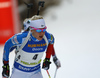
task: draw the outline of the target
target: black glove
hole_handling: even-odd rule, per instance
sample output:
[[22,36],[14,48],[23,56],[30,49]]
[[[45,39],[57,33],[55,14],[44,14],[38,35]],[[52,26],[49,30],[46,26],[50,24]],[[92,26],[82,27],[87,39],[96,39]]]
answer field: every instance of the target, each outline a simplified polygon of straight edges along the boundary
[[8,78],[10,73],[9,64],[3,64],[5,65],[1,67],[3,68],[2,75],[3,77]]
[[43,69],[48,70],[50,66],[51,63],[50,60],[51,59],[45,58],[42,66]]

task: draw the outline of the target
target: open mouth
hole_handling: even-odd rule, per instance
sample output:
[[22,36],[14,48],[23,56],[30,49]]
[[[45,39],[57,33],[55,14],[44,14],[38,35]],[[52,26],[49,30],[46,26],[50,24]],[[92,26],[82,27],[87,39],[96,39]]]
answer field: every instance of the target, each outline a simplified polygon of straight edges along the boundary
[[43,38],[43,36],[39,36],[39,38]]

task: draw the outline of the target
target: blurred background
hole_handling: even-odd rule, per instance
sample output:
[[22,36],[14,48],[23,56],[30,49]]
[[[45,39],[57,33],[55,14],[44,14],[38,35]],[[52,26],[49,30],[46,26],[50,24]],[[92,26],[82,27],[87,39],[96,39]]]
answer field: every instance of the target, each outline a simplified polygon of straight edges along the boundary
[[[100,78],[100,34],[100,0],[44,0],[45,2],[45,4],[43,8],[41,8],[40,15],[42,15],[44,17],[47,27],[47,31],[53,34],[55,38],[55,45],[54,45],[57,56],[61,62],[62,67],[57,70],[57,73],[56,78],[62,78],[60,77],[67,78]],[[4,45],[5,41],[11,37],[13,35],[21,31],[22,28],[23,30],[23,21],[27,16],[27,7],[24,3],[24,2],[29,3],[33,3],[33,9],[31,9],[29,18],[30,17],[36,14],[37,14],[38,6],[38,1],[40,0],[0,0],[0,28],[0,53],[0,74],[2,71],[2,57]],[[49,72],[51,76],[51,78],[54,78],[54,76],[56,68],[53,62],[52,63],[50,67]],[[11,53],[10,54],[9,58],[10,60],[10,65],[11,69],[13,67],[14,51]],[[45,70],[42,69],[42,73],[44,78],[49,78]],[[51,56],[51,60],[52,62],[52,58]],[[44,54],[44,56],[43,59],[45,56]],[[1,74],[0,77],[1,78]]]
[[[23,30],[23,22],[25,18],[29,18],[33,16],[34,15],[36,15],[39,7],[38,4],[39,1],[45,1],[45,5],[44,7],[39,10],[41,10],[40,15],[45,15],[45,14],[44,10],[49,7],[51,6],[55,6],[59,5],[61,1],[59,0],[45,0],[47,1],[43,0],[0,0],[0,16],[1,18],[0,22],[1,20],[0,25],[1,26],[0,33],[0,37],[2,37],[1,41],[0,39],[0,44],[4,44],[7,39],[8,39],[13,35],[21,31],[22,28]],[[33,4],[32,8],[30,10],[29,6],[28,8],[26,4]],[[27,15],[29,11],[29,16],[27,16]],[[5,19],[6,17],[6,21],[5,23]],[[5,34],[8,33],[10,34]]]

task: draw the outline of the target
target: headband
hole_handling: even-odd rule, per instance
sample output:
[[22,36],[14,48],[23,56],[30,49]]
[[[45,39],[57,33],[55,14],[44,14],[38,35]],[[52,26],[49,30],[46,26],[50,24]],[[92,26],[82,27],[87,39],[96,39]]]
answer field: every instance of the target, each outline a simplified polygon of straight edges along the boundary
[[39,20],[34,20],[30,21],[30,27],[39,28],[45,28],[46,26],[45,25],[45,21],[42,19],[37,19]]

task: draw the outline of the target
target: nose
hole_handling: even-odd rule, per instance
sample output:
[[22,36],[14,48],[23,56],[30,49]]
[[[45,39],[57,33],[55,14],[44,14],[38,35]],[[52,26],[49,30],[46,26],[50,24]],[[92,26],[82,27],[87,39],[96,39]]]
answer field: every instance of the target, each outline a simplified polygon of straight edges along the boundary
[[44,33],[42,30],[40,33]]
[[42,35],[46,32],[41,31],[40,34]]

